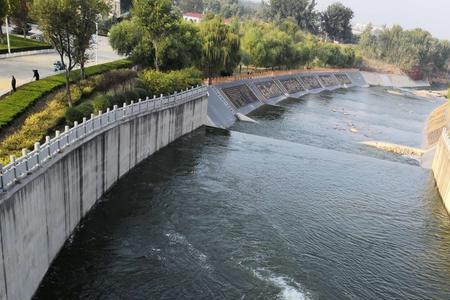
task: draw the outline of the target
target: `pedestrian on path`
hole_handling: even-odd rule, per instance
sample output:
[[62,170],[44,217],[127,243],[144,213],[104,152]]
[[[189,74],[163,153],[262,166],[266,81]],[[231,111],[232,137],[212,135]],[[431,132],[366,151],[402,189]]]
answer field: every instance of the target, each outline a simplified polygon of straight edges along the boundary
[[16,92],[16,80],[14,76],[12,76],[11,84],[13,92]]
[[40,77],[38,70],[33,70],[33,75],[34,73],[33,78],[36,78],[36,81],[38,81]]

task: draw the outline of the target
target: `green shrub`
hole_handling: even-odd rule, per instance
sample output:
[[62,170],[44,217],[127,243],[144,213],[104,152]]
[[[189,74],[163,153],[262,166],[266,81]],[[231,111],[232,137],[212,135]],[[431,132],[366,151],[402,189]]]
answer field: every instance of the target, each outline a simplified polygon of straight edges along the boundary
[[124,102],[127,102],[127,100],[124,94],[123,93],[120,93],[116,94],[108,94],[107,97],[112,106],[116,105],[121,106],[122,106]]
[[77,106],[76,109],[81,113],[82,117],[79,121],[81,121],[82,118],[85,117],[89,118],[92,113],[94,113],[94,108],[92,104],[88,102],[84,102]]
[[80,121],[83,117],[83,116],[79,110],[75,107],[72,107],[68,109],[65,114],[65,119],[67,124],[72,124],[76,121]]
[[111,104],[109,101],[108,97],[105,96],[107,95],[98,95],[92,100],[92,104],[94,112],[96,113],[99,111],[105,111],[109,106],[110,108]]
[[138,93],[134,90],[129,90],[121,93],[124,97],[125,98],[127,103],[130,103],[132,101],[137,102],[140,97]]
[[104,73],[101,77],[97,78],[95,84],[97,92],[98,91],[107,91],[113,86],[119,85],[120,84],[124,84],[135,78],[136,78],[137,74],[135,71],[128,69],[123,69],[119,70],[112,70]]
[[172,71],[166,73],[160,72],[153,70],[146,70],[139,75],[140,84],[149,92],[149,96],[155,95],[159,96],[161,94],[170,94],[176,91],[179,91],[202,83],[202,79],[201,72],[194,68],[187,68],[182,70]]
[[134,91],[138,96],[138,98],[140,98],[144,100],[148,95],[149,97],[147,90],[143,88],[135,88]]
[[72,124],[76,121],[81,122],[84,116],[85,117],[89,117],[94,111],[94,106],[90,103],[86,102],[76,106],[72,107],[67,110],[65,114],[65,119],[67,124]]

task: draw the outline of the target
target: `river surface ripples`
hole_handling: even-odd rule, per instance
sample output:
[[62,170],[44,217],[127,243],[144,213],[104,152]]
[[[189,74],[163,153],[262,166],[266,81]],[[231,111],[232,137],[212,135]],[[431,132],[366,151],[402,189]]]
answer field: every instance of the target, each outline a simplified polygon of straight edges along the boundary
[[306,96],[261,109],[250,116],[259,123],[238,123],[229,131],[202,129],[180,139],[143,162],[122,179],[99,203],[85,219],[55,260],[35,295],[36,299],[406,299],[450,299],[450,220],[442,204],[431,173],[419,167],[416,159],[385,153],[358,143],[363,141],[377,140],[419,147],[422,143],[422,131],[426,117],[440,103],[388,94],[383,89],[361,89],[357,88]]

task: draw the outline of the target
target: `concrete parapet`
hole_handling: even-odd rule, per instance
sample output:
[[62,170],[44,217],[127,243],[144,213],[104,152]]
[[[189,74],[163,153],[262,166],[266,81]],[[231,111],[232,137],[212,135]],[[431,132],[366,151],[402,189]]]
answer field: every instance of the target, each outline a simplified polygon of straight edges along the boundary
[[436,146],[436,151],[432,165],[432,169],[436,183],[444,204],[448,212],[450,213],[450,141],[447,129],[444,127],[441,137],[438,142]]

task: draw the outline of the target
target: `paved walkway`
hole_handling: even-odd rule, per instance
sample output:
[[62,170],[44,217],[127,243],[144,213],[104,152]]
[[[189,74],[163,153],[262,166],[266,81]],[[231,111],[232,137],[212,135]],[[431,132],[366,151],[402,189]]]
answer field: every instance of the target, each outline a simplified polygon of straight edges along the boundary
[[[17,81],[17,87],[33,80],[33,69],[37,69],[39,71],[41,78],[56,74],[53,70],[53,63],[60,60],[59,56],[56,52],[49,54],[42,54],[9,58],[4,59],[0,59],[0,95],[3,95],[11,90],[11,76],[14,75]],[[120,59],[121,57],[115,53],[109,44],[107,37],[101,37],[100,35],[99,40],[98,63],[100,64]],[[92,59],[88,66],[95,64],[95,51],[93,48],[90,52]]]

